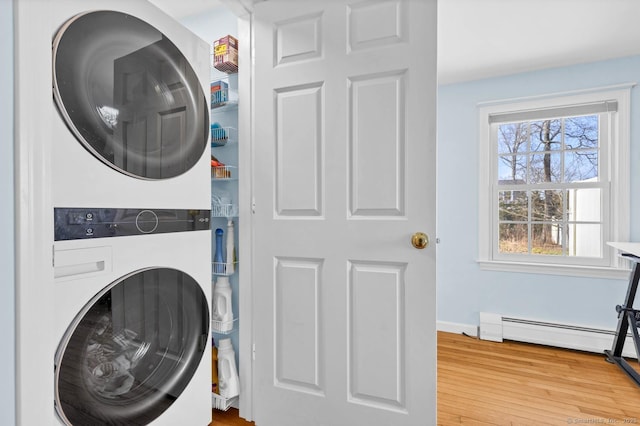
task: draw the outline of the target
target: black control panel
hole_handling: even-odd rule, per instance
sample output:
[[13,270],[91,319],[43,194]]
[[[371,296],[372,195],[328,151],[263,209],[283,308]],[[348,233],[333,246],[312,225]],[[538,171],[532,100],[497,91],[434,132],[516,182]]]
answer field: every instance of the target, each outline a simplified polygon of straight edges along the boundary
[[54,224],[55,228],[54,237],[55,241],[102,238],[111,237],[205,230],[210,230],[210,210],[162,209],[130,209],[108,208],[54,208]]

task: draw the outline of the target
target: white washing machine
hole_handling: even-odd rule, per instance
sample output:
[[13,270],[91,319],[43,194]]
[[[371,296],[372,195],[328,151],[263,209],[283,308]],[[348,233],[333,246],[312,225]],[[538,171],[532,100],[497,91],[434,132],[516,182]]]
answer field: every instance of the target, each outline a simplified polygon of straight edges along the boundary
[[54,256],[54,334],[58,344],[55,350],[55,402],[57,419],[68,425],[100,424],[207,425],[211,418],[211,384],[209,324],[211,263],[209,127],[208,106],[209,46],[146,0],[122,1],[68,0],[57,2],[52,16],[46,17],[56,28],[52,35],[52,135],[52,193],[55,227]]
[[[197,249],[210,244],[210,233],[200,230],[208,227],[208,212],[192,212],[191,217],[185,221],[164,220],[160,211],[128,209],[69,209],[57,211],[54,266],[56,294],[55,298],[54,335],[59,343],[55,355],[55,406],[57,417],[64,425],[116,424],[137,425],[207,425],[211,420],[211,374],[209,324],[210,293],[207,289],[210,278],[210,251]],[[150,227],[156,214],[158,234],[138,236],[136,227]],[[95,229],[91,234],[117,233],[111,237],[83,237],[89,227]],[[192,230],[184,231],[185,224],[190,222]]]

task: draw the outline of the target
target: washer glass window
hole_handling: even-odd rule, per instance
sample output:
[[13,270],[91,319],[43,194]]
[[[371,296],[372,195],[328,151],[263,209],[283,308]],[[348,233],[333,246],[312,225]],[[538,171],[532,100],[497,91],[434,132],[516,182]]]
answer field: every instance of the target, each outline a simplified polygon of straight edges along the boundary
[[199,81],[189,62],[179,50],[164,34],[138,18],[116,11],[97,11],[79,15],[65,22],[53,41],[54,87],[54,98],[61,114],[72,132],[89,151],[106,164],[125,174],[145,179],[165,179],[180,175],[195,165],[207,147],[209,122],[206,98]]
[[167,268],[159,268],[139,271],[113,283],[86,305],[68,329],[57,351],[55,380],[56,398],[56,411],[65,424],[125,424],[130,425],[147,424],[164,412],[182,393],[197,369],[208,341],[209,325],[209,312],[205,296],[197,282],[184,272]]

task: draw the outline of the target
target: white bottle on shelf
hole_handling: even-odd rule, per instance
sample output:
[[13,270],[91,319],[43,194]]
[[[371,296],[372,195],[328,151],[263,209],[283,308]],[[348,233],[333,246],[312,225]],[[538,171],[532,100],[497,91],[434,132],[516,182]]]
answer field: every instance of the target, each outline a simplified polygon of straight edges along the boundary
[[225,398],[231,398],[239,395],[239,381],[235,359],[235,352],[229,338],[221,339],[218,343],[218,369],[219,391],[220,395]]
[[229,219],[227,224],[226,245],[226,275],[232,275],[235,271],[235,253],[234,238],[235,240],[234,231],[234,225],[233,220]]
[[214,320],[218,322],[216,329],[220,332],[230,332],[233,328],[232,294],[232,290],[230,285],[228,276],[219,276],[215,283],[213,294],[213,311],[212,315]]

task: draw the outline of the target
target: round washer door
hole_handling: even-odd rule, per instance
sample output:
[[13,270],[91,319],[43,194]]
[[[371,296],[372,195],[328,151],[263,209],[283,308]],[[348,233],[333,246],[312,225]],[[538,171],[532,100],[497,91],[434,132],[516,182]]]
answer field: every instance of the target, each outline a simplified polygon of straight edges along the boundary
[[69,425],[110,424],[145,425],[161,415],[182,393],[198,368],[208,341],[209,325],[209,310],[205,295],[196,281],[186,273],[167,267],[137,271],[111,284],[89,302],[68,329],[56,353],[55,390],[56,409],[60,418]]
[[53,95],[58,108],[68,127],[79,141],[101,161],[121,172],[138,178],[156,180],[178,176],[193,167],[201,157],[208,145],[209,117],[206,98],[197,76],[188,61],[176,46],[156,28],[133,16],[113,11],[96,11],[77,15],[62,26],[53,40]]

